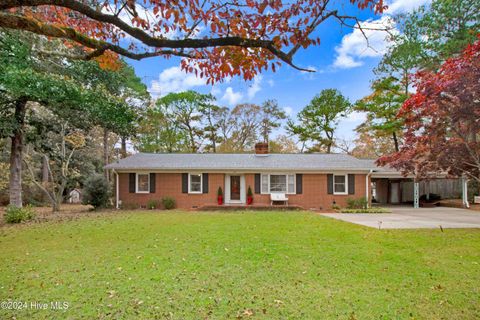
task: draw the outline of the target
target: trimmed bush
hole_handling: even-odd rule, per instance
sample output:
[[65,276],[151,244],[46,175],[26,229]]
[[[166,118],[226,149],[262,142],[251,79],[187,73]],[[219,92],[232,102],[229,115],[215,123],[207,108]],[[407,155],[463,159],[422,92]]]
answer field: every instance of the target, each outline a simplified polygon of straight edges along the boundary
[[19,223],[27,221],[32,219],[35,217],[35,213],[30,205],[20,208],[15,206],[9,205],[6,209],[4,216],[6,223]]
[[361,198],[349,198],[345,201],[347,201],[347,209],[367,209],[368,205],[368,202],[365,196]]
[[163,198],[162,199],[162,203],[164,208],[168,210],[173,209],[176,207],[176,200],[171,197],[165,197]]
[[151,209],[151,210],[155,209],[159,209],[160,207],[160,201],[156,200],[149,200],[147,203],[147,209]]
[[366,208],[364,209],[341,209],[340,212],[343,213],[353,213],[357,214],[366,213],[390,213],[391,211],[387,209],[383,208]]
[[95,175],[88,178],[85,183],[83,190],[83,203],[92,205],[96,209],[100,208],[104,208],[108,206],[111,193],[109,184],[103,175]]

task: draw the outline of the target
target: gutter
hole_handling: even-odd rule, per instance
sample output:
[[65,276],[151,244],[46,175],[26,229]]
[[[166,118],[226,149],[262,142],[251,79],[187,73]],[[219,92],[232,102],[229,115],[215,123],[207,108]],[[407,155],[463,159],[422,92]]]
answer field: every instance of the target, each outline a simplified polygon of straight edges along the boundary
[[113,174],[114,172],[115,178],[115,189],[116,187],[115,194],[115,208],[118,209],[119,209],[119,176],[115,169],[112,169]]
[[369,183],[369,179],[371,176],[374,170],[372,169],[371,168],[369,172],[366,176],[366,192],[367,204],[367,208],[371,208],[370,201]]

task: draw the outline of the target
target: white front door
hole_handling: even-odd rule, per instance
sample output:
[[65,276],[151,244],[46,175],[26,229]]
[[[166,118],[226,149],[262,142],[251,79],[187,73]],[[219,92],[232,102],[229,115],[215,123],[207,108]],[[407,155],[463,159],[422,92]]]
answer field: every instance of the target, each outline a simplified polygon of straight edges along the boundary
[[225,194],[224,192],[225,198],[225,203],[245,203],[246,198],[245,189],[245,176],[238,174],[227,174],[225,177]]

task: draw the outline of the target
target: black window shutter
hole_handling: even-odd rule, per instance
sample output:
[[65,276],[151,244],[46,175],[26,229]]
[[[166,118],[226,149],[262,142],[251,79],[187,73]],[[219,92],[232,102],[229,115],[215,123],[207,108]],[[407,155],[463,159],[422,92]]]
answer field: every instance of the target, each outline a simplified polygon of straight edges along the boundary
[[134,173],[129,173],[129,193],[135,193],[136,191],[136,174]]
[[333,182],[333,174],[327,174],[327,193],[329,194],[333,194],[334,189]]
[[353,174],[348,174],[348,194],[355,194],[355,175]]
[[301,174],[296,174],[296,194],[302,194],[303,191],[302,186],[303,188],[303,175]]
[[182,193],[188,193],[188,173],[182,173]]
[[150,193],[155,193],[156,191],[156,174],[154,173],[150,173],[149,181],[150,183]]
[[208,193],[209,184],[208,177],[208,173],[203,173],[202,176],[202,193]]
[[255,174],[254,179],[254,193],[256,194],[260,194],[261,192],[261,175],[259,174]]

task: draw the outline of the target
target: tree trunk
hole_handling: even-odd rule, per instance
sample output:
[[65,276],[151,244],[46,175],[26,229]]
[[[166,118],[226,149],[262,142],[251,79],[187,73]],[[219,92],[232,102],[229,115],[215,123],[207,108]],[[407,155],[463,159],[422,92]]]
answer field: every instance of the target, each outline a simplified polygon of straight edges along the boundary
[[392,136],[394,141],[395,151],[398,152],[399,152],[399,145],[397,136],[395,132],[393,132]]
[[47,185],[49,181],[49,177],[48,162],[47,164],[48,158],[44,157],[43,156],[42,167],[42,184]]
[[[109,133],[107,129],[104,128],[103,135],[103,151],[104,165],[107,165],[109,161],[108,150],[108,137]],[[109,173],[108,169],[104,169],[104,174],[107,181],[109,182]]]
[[[42,164],[42,177],[41,184],[46,188],[48,188],[49,180],[49,172],[48,159],[47,157],[43,157]],[[43,196],[43,201],[49,201],[49,199],[44,193]]]
[[127,156],[127,150],[126,141],[126,137],[121,137],[121,158],[126,158]]
[[11,139],[10,169],[9,191],[10,199],[10,205],[18,207],[22,207],[22,169],[24,134],[24,128],[27,99],[20,99],[16,101],[15,110],[15,122],[16,126],[12,134]]

